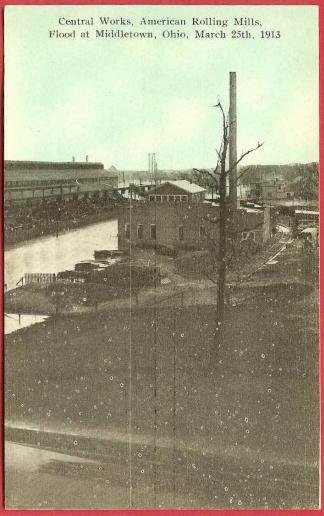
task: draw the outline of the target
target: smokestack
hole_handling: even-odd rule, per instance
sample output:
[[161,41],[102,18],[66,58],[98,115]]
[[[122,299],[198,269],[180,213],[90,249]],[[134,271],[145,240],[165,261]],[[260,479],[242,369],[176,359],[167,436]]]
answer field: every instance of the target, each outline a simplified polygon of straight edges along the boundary
[[72,161],[74,164],[75,160],[75,157],[73,155],[72,157]]
[[230,96],[229,119],[229,167],[231,171],[229,175],[229,192],[230,202],[232,209],[238,209],[237,188],[237,169],[236,165],[237,159],[237,119],[236,96],[236,72],[230,72]]
[[151,174],[151,155],[152,157],[151,153],[148,153],[148,168],[149,178]]
[[156,170],[156,166],[155,153],[149,153],[148,156],[148,167],[149,177],[156,182],[155,176]]
[[[158,162],[154,161],[154,174],[155,180],[155,184],[157,184],[157,172],[158,168],[157,163]],[[154,159],[155,161],[155,153],[154,155]]]
[[89,158],[87,154],[86,156],[86,162],[90,161],[89,160]]

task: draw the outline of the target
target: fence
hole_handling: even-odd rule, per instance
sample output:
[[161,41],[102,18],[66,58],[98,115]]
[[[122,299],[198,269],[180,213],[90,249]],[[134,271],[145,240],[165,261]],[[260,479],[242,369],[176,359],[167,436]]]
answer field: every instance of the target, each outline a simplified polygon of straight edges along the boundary
[[198,305],[206,305],[215,304],[217,298],[216,294],[217,290],[216,287],[210,287],[208,288],[188,288],[171,294],[166,296],[157,295],[156,298],[152,298],[143,300],[141,299],[141,295],[139,295],[137,301],[137,305],[142,306],[178,306],[178,307]]
[[56,277],[55,273],[25,273],[23,277],[17,282],[17,284],[26,285],[32,283],[51,283],[56,281]]

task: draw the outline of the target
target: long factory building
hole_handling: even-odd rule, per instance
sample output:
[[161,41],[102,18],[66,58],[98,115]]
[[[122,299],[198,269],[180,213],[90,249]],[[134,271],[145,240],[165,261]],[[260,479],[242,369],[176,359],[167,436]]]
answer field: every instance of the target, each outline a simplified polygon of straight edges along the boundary
[[91,162],[57,162],[35,161],[15,161],[7,160],[4,164],[4,195],[5,205],[11,205],[38,202],[43,199],[48,198],[64,198],[75,199],[86,196],[103,195],[114,188],[118,188],[118,176],[116,170],[113,166],[110,170],[105,169],[103,163]]

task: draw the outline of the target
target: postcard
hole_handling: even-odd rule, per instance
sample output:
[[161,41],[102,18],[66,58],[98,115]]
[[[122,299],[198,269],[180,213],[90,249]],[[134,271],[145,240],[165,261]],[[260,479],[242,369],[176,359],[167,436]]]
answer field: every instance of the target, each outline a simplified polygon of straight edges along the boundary
[[318,290],[319,77],[318,7],[307,5],[86,5],[18,5],[5,7],[4,215],[5,311],[5,503],[7,509],[312,509],[320,508],[320,436]]

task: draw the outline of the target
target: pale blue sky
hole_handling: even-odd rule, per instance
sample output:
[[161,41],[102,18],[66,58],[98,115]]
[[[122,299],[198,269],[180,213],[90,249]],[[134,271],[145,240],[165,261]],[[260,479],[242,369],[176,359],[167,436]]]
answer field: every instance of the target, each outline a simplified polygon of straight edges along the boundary
[[[83,161],[88,154],[91,161],[101,161],[108,167],[113,164],[119,169],[146,169],[148,152],[155,152],[161,169],[212,166],[216,160],[215,148],[219,141],[221,124],[219,113],[211,107],[219,99],[228,106],[228,72],[236,70],[238,89],[238,151],[254,146],[259,141],[265,141],[264,147],[248,158],[245,163],[282,163],[318,161],[318,46],[317,7],[285,6],[101,6],[10,6],[5,9],[5,159],[70,161],[73,155],[77,161]],[[47,37],[49,29],[72,30],[58,25],[60,15],[68,18],[129,17],[136,23],[142,16],[187,18],[189,36],[194,32],[190,24],[192,16],[221,18],[252,17],[262,20],[264,30],[281,30],[282,38],[273,40],[263,40],[257,37],[251,40],[233,40],[161,39],[161,28],[154,29],[157,39],[136,40],[98,39],[52,40]],[[137,25],[123,30],[149,30]],[[214,31],[215,27],[199,27]],[[254,29],[255,36],[261,29]]]

